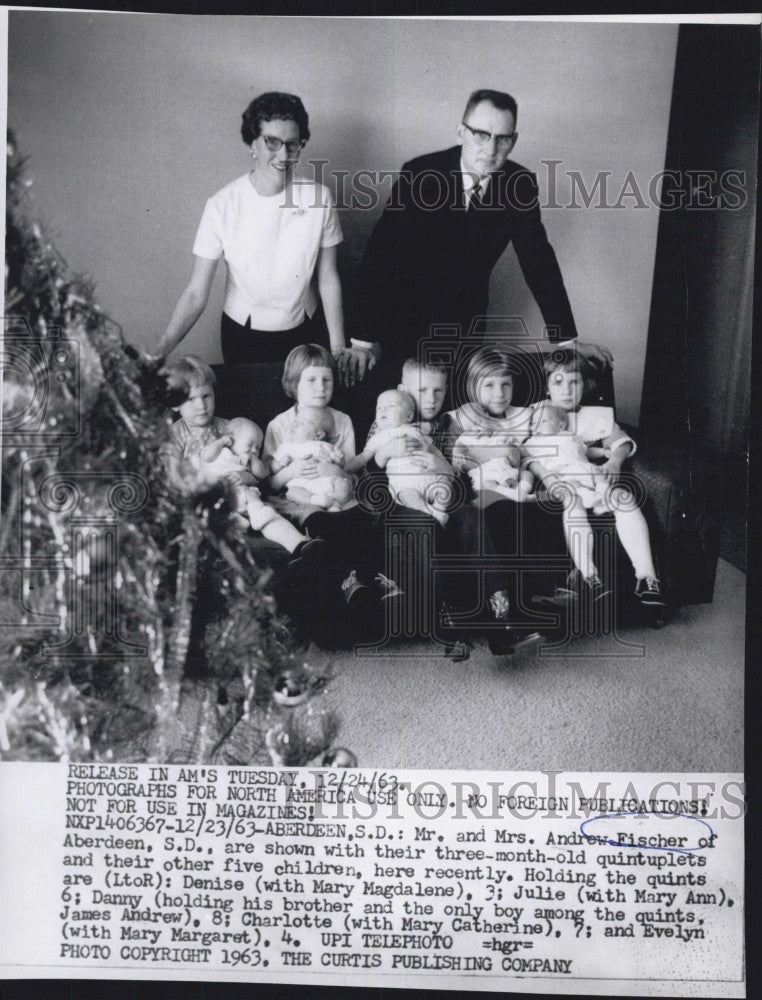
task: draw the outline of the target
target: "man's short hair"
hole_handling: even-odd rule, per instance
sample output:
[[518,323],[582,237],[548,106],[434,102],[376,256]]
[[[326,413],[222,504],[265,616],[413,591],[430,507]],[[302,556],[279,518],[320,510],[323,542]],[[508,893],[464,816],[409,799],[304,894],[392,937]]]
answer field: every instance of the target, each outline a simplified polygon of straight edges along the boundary
[[471,111],[477,106],[485,101],[491,103],[494,107],[500,111],[507,111],[511,113],[516,123],[517,117],[517,102],[510,94],[489,89],[478,89],[471,94],[468,100],[463,116],[464,121]]

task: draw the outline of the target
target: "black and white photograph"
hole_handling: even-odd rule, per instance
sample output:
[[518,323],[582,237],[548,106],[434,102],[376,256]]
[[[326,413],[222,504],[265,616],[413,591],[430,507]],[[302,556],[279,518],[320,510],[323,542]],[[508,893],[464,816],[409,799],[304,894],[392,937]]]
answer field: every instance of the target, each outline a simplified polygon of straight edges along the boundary
[[24,760],[264,761],[279,751],[264,744],[272,700],[309,702],[320,718],[289,761],[304,764],[337,751],[367,767],[739,770],[741,766],[746,482],[758,102],[758,31],[753,25],[159,16],[17,10],[9,12],[3,594],[8,623],[3,632],[4,756]]
[[[0,580],[0,760],[65,765],[73,796],[102,780],[203,783],[260,769],[325,768],[343,781],[358,768],[387,772],[537,772],[553,810],[553,773],[737,775],[743,771],[749,425],[760,82],[759,18],[568,19],[216,16],[12,9],[7,12],[7,147]],[[656,833],[645,846],[670,861],[714,845],[710,797],[675,791],[681,835]],[[627,795],[597,798],[599,821],[625,814]],[[567,968],[510,964],[502,967],[561,975]],[[559,909],[557,919],[583,933],[583,918]],[[635,848],[620,830],[599,843]],[[63,926],[78,903],[63,897]]]

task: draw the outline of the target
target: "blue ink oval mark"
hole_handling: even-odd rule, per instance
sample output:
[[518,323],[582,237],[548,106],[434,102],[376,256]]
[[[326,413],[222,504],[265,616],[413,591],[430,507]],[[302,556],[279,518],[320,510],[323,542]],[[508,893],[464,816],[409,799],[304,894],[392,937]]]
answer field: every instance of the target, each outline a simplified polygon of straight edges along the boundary
[[[613,847],[640,850],[660,850],[675,853],[689,854],[709,847],[715,835],[710,825],[705,821],[697,817],[679,813],[660,813],[654,812],[640,813],[618,812],[603,814],[586,819],[580,826],[580,832],[583,836],[595,838],[600,842]],[[622,829],[623,821],[628,822],[647,823],[655,820],[661,823],[668,821],[670,825],[670,833],[664,833],[652,827],[647,833],[633,833]],[[591,824],[616,820],[618,825],[615,829],[616,840],[607,830],[600,834],[587,829]],[[702,837],[693,826],[691,834],[687,834],[675,825],[678,821],[686,821],[690,824],[700,824],[706,832]],[[694,845],[685,847],[685,842],[695,837],[698,842]],[[656,840],[657,843],[640,843],[639,840]],[[676,840],[684,843],[673,844]],[[666,843],[658,843],[661,839]],[[625,839],[620,838],[623,833]]]

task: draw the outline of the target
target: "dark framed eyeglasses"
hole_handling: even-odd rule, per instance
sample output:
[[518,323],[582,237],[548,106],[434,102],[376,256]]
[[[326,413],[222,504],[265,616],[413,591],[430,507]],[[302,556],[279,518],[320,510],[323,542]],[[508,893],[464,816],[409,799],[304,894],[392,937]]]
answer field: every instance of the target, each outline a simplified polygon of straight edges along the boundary
[[285,141],[277,137],[273,136],[262,135],[265,144],[270,151],[279,151],[284,145],[289,154],[294,154],[301,150],[306,144],[307,140],[303,139],[298,139]]
[[477,145],[482,146],[487,145],[493,138],[498,148],[503,149],[509,148],[516,139],[517,133],[515,132],[508,134],[496,134],[486,131],[473,128],[465,122],[460,123],[471,132]]

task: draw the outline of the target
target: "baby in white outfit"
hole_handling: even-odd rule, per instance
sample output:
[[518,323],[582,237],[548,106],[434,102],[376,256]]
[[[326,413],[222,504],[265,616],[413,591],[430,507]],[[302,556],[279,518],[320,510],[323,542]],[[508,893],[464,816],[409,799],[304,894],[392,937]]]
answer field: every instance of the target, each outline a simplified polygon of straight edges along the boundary
[[586,509],[591,509],[596,514],[605,513],[608,508],[605,502],[607,483],[599,468],[590,461],[591,453],[598,457],[605,457],[606,449],[591,449],[579,438],[569,433],[566,412],[550,403],[542,402],[533,411],[530,425],[532,433],[523,446],[526,457],[531,460],[536,460],[556,479],[572,487]]
[[300,476],[290,480],[287,486],[287,497],[299,503],[311,505],[333,512],[341,510],[354,499],[354,480],[342,467],[343,459],[342,451],[331,441],[335,435],[335,420],[328,408],[308,410],[298,414],[292,426],[290,439],[282,443],[273,454],[272,471],[277,472],[294,460],[311,458],[320,462],[320,474],[315,477]]
[[352,467],[361,468],[372,458],[385,469],[393,498],[401,505],[428,513],[444,525],[448,519],[447,509],[452,495],[452,481],[455,476],[454,470],[430,439],[413,423],[416,413],[415,400],[406,392],[395,389],[380,393],[377,402],[375,426],[376,431],[367,443],[363,452],[354,459]]
[[270,521],[279,516],[274,509],[263,502],[258,485],[267,475],[266,469],[258,456],[263,440],[262,432],[256,424],[245,418],[234,418],[227,422],[226,433],[205,446],[200,452],[201,462],[200,473],[210,484],[224,479],[233,487],[239,513],[246,511],[252,528],[260,531]]

